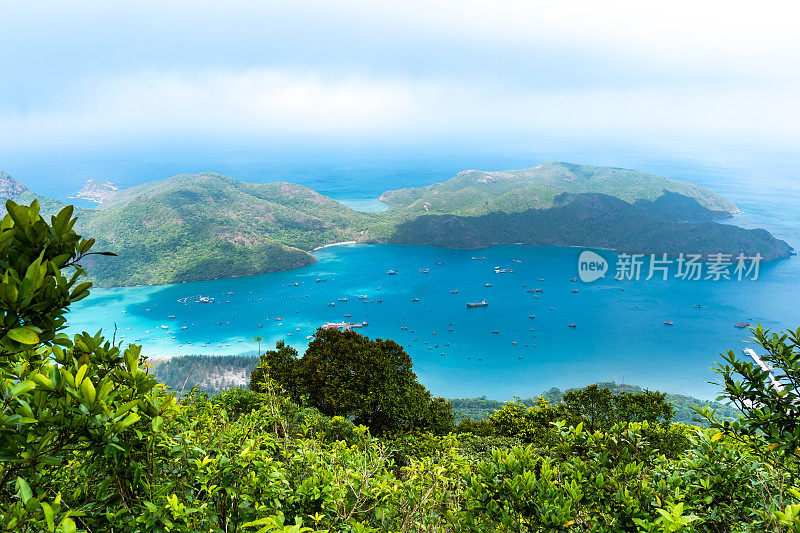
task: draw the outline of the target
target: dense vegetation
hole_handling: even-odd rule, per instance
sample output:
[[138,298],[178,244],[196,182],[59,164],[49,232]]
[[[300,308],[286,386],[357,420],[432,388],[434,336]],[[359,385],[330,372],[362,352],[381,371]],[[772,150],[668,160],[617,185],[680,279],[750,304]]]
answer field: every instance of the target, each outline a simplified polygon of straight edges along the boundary
[[[465,171],[449,181],[425,187],[386,192],[382,197],[392,207],[385,213],[359,213],[310,189],[290,183],[252,184],[212,173],[185,175],[118,191],[95,183],[92,189],[102,188],[103,203],[97,210],[78,210],[78,230],[95,236],[100,247],[118,254],[113,260],[86,259],[84,265],[93,281],[106,286],[171,283],[257,274],[306,266],[316,261],[309,252],[319,246],[342,241],[385,242],[467,248],[486,247],[499,242],[609,248],[636,253],[759,253],[768,260],[788,256],[789,246],[763,230],[748,230],[710,220],[731,216],[737,206],[704,188],[637,171],[556,163],[545,163],[530,169],[496,172]],[[7,176],[0,176],[0,197],[27,202],[38,198],[44,213],[53,214],[64,205],[38,197]]]
[[[70,207],[45,223],[36,203],[27,208],[10,202],[0,228],[0,307],[3,313],[0,342],[0,527],[10,531],[302,532],[309,531],[375,532],[549,531],[646,532],[800,531],[800,505],[797,407],[800,378],[799,331],[782,336],[756,329],[754,337],[767,352],[763,359],[775,368],[772,376],[729,352],[719,371],[726,396],[743,410],[736,423],[716,421],[712,410],[702,412],[713,428],[701,429],[671,423],[672,410],[661,393],[616,393],[597,387],[564,393],[563,404],[552,405],[542,398],[532,406],[509,402],[483,422],[463,422],[447,435],[384,426],[381,437],[341,416],[327,416],[307,403],[307,395],[295,400],[273,376],[297,370],[287,388],[315,377],[294,366],[307,357],[308,369],[343,356],[339,350],[352,341],[356,360],[385,359],[412,390],[419,385],[390,341],[373,341],[350,335],[321,336],[315,352],[299,358],[266,357],[253,377],[256,390],[231,389],[213,397],[194,392],[179,398],[154,380],[137,346],[117,347],[100,336],[62,334],[69,305],[89,294],[80,265],[94,243],[76,234]],[[314,392],[313,402],[334,397],[333,408],[360,391],[355,388]],[[382,410],[383,400],[370,408]]]
[[245,355],[228,356],[189,355],[162,359],[149,359],[153,374],[159,382],[176,391],[189,390],[196,388],[212,395],[227,389],[247,385],[252,371],[258,364],[258,357]]
[[[698,417],[695,407],[714,409],[719,420],[735,420],[741,412],[736,407],[716,401],[707,401],[681,394],[665,393],[665,401],[672,406],[674,413],[673,422],[691,425],[704,425],[706,422]],[[488,399],[484,396],[479,398],[457,399],[450,399],[456,419],[470,418],[476,421],[484,420],[495,411],[503,407],[504,402]],[[633,394],[644,392],[642,388],[636,385],[628,384],[623,385],[610,382],[602,382],[594,385],[602,389],[607,389],[614,394],[628,393]],[[551,404],[559,404],[563,402],[565,391],[554,387],[539,395]],[[538,402],[537,398],[517,400],[523,405],[532,406]],[[565,392],[569,392],[576,389],[570,389]]]

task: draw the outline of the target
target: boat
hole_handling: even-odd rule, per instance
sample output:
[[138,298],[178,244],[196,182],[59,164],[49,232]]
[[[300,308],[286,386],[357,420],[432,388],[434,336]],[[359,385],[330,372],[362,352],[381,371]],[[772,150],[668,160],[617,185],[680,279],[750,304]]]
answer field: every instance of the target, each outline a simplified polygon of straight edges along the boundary
[[347,302],[348,300],[348,298],[347,297],[343,297],[338,299],[339,302]]
[[198,302],[201,303],[212,303],[214,302],[214,298],[205,296],[200,296]]
[[416,298],[411,298],[411,301],[414,302],[419,302],[419,298],[414,297]]
[[443,263],[438,261],[433,263],[436,265],[442,265]]
[[314,281],[318,283],[322,282],[326,282],[328,280],[324,278],[319,278],[315,279],[316,280]]
[[697,304],[693,307],[697,308],[701,308],[701,304]]
[[534,290],[536,291],[534,292],[539,293],[543,293],[543,289],[542,288],[538,288]]
[[359,295],[358,298],[364,300],[368,299],[368,296],[366,295]]
[[401,326],[401,330],[408,330],[408,327],[406,326]]
[[398,273],[398,271],[394,269],[389,269],[391,270],[387,270],[386,275],[397,275]]
[[517,341],[512,341],[512,343],[511,341],[512,345],[516,345],[517,343]]
[[666,325],[670,326],[674,325],[674,322],[672,321],[664,321],[664,325]]
[[466,305],[467,308],[473,308],[484,307],[488,306],[488,302],[485,299],[480,302],[467,302]]
[[568,327],[572,328],[576,328],[578,326],[574,323],[570,323]]
[[481,256],[479,257],[473,257],[470,259],[475,260],[485,260],[486,258],[485,256]]
[[745,328],[749,326],[750,324],[750,322],[739,322],[733,325],[736,327],[739,328]]
[[500,333],[499,330],[494,330],[493,329],[492,334],[498,334]]
[[577,289],[572,289],[571,292],[573,293],[577,293],[580,291]]
[[430,271],[430,269],[428,268],[421,268],[423,269],[419,269],[419,272],[424,274],[428,274]]
[[330,307],[335,307],[336,303],[335,305],[335,302],[331,302],[327,304]]
[[450,293],[453,294],[457,294],[458,292],[457,288],[456,290],[451,290]]
[[578,281],[577,278],[572,278],[571,277],[570,282],[576,282]]
[[495,273],[499,274],[504,273],[512,273],[514,272],[513,269],[503,268],[495,267]]
[[350,314],[345,314],[344,317],[346,318],[350,318],[353,316]]
[[529,289],[525,291],[528,293],[534,293],[537,291],[534,289]]
[[183,326],[182,328],[181,326],[181,330],[183,330],[187,329],[187,326]]
[[533,313],[531,316],[530,314],[528,318],[533,319],[535,319],[535,315]]
[[161,325],[160,327],[165,330],[168,330],[169,329],[167,325]]
[[512,262],[518,263],[522,263],[522,260],[518,259],[512,259]]
[[382,303],[385,301],[382,299],[378,299],[377,298],[376,303]]
[[483,286],[487,287],[491,287],[492,285],[491,283],[487,283]]
[[175,315],[169,315],[168,318],[172,319],[176,318]]
[[546,279],[544,278],[540,278],[542,277],[538,278],[538,281],[543,281]]

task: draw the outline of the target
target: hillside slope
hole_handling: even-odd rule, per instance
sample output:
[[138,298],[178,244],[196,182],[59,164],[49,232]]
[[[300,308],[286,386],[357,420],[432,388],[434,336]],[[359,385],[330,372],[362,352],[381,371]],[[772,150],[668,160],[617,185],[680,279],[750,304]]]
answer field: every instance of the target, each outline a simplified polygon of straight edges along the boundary
[[78,231],[95,236],[98,242],[96,248],[117,253],[117,258],[90,261],[87,265],[90,274],[102,285],[125,285],[165,283],[257,274],[308,265],[316,261],[307,251],[330,242],[368,239],[369,216],[352,210],[305,187],[289,183],[251,184],[213,173],[194,175],[181,175],[165,180],[115,192],[100,208],[81,219]]
[[615,197],[632,204],[638,201],[655,203],[664,196],[693,200],[694,210],[685,212],[686,220],[693,220],[729,217],[740,210],[732,203],[708,190],[693,184],[673,180],[645,172],[609,167],[598,167],[557,162],[546,162],[528,169],[489,172],[474,170],[463,171],[448,181],[423,187],[386,191],[380,199],[404,214],[418,213],[478,216],[493,212],[516,212],[553,207],[556,197],[563,193],[599,193]]

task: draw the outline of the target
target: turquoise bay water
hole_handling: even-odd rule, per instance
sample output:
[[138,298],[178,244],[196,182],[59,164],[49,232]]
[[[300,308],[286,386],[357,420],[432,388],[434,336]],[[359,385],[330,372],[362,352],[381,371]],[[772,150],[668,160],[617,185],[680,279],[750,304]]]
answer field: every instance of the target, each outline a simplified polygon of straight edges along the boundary
[[[671,391],[714,397],[718,388],[705,382],[715,378],[709,369],[721,349],[741,349],[749,333],[732,325],[747,318],[773,328],[800,323],[800,312],[785,292],[786,284],[797,279],[797,262],[789,260],[763,266],[758,281],[617,281],[605,278],[590,284],[569,281],[577,275],[578,249],[545,247],[505,246],[476,251],[388,245],[342,245],[319,250],[318,264],[297,270],[250,277],[166,286],[97,290],[70,314],[72,330],[93,330],[118,324],[117,338],[129,341],[139,338],[148,355],[204,353],[211,354],[240,353],[258,347],[252,338],[263,336],[262,349],[282,339],[302,351],[317,326],[329,321],[369,322],[361,332],[371,337],[392,338],[407,347],[421,381],[435,393],[451,397],[484,395],[500,399],[533,396],[552,386],[569,387],[600,380],[623,381]],[[183,303],[182,299],[201,295],[215,298],[214,303]],[[487,308],[466,309],[466,301],[488,300]],[[495,274],[494,266],[514,269],[513,273]],[[600,251],[614,268],[615,254]],[[527,293],[527,289],[543,288],[543,293]],[[385,275],[388,269],[399,270],[396,276]],[[486,260],[472,260],[475,255],[486,256]]]
[[[262,350],[282,338],[302,351],[315,328],[327,321],[369,321],[362,333],[372,337],[393,338],[407,347],[421,381],[435,393],[451,397],[480,396],[502,399],[535,395],[552,386],[571,387],[601,380],[614,380],[713,399],[719,391],[709,367],[720,358],[717,352],[744,347],[749,332],[732,327],[735,322],[750,320],[775,329],[796,328],[800,323],[796,294],[800,293],[800,260],[794,258],[763,266],[758,281],[649,281],[572,283],[580,250],[545,247],[498,247],[477,251],[382,245],[329,247],[317,252],[318,264],[301,269],[245,278],[164,286],[97,290],[70,313],[71,331],[104,329],[109,334],[117,324],[117,337],[143,344],[145,353],[154,356],[181,354],[233,354],[256,350],[255,336],[263,337]],[[647,152],[600,147],[582,152],[509,154],[474,153],[458,159],[409,160],[400,168],[393,159],[350,158],[335,167],[312,159],[290,178],[327,193],[360,210],[378,210],[377,196],[386,189],[430,183],[449,177],[462,168],[499,169],[534,165],[546,158],[636,168],[703,185],[735,202],[745,212],[729,222],[748,227],[762,227],[800,249],[800,160],[796,152],[764,153],[747,149],[658,156]],[[274,165],[253,159],[248,172],[227,172],[237,177],[282,175],[295,164]],[[200,295],[215,297],[215,304],[183,303],[177,300]],[[467,310],[464,303],[487,297],[488,308]],[[494,274],[494,265],[515,269],[514,274]],[[538,299],[525,289],[544,288]],[[612,266],[616,256],[601,251]],[[387,269],[398,269],[399,276],[386,276]],[[487,256],[485,261],[472,261],[471,256]],[[367,304],[357,297],[367,295]]]

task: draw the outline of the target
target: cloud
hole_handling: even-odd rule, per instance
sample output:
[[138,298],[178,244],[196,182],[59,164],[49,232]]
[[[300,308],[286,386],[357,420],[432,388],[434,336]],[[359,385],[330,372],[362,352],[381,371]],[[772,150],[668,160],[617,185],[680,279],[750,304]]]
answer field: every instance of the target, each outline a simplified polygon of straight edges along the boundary
[[794,20],[780,3],[755,6],[749,3],[676,1],[660,5],[644,2],[439,1],[367,2],[361,0],[272,2],[159,2],[144,0],[133,2],[42,2],[35,11],[23,3],[4,3],[6,41],[19,45],[0,51],[0,69],[14,73],[15,82],[0,86],[0,142],[5,148],[153,140],[176,142],[184,139],[263,140],[282,138],[422,139],[509,138],[533,135],[595,136],[642,140],[685,136],[771,138],[800,136],[800,68],[800,41],[795,36]]

